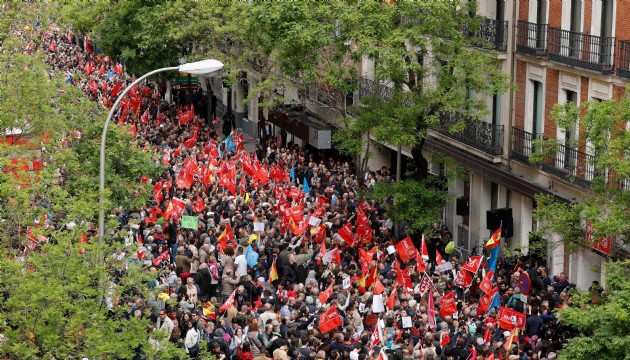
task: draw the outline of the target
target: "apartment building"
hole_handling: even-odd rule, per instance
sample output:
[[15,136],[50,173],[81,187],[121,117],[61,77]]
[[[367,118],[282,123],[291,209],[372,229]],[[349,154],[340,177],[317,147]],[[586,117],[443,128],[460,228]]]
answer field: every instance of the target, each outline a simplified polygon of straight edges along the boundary
[[[494,45],[504,73],[508,74],[515,85],[512,91],[487,97],[486,102],[491,114],[481,122],[469,122],[465,129],[455,134],[448,132],[448,125],[458,119],[444,117],[441,121],[444,127],[429,132],[425,147],[425,157],[430,158],[433,153],[445,154],[470,172],[467,179],[450,181],[448,190],[458,198],[444,208],[443,220],[453,234],[457,245],[476,253],[502,220],[505,236],[501,246],[505,248],[529,248],[530,233],[538,227],[532,216],[536,206],[534,195],[539,193],[552,195],[563,202],[579,201],[588,190],[594,175],[592,164],[595,160],[585,143],[575,146],[579,128],[559,129],[549,117],[555,104],[620,97],[630,78],[630,2],[609,0],[478,0],[477,15],[485,18],[477,36]],[[351,105],[378,86],[383,97],[388,96],[388,88],[375,83],[373,62],[365,58],[360,69],[362,76],[358,92],[342,99],[314,86],[302,92],[296,87],[286,87],[283,94],[287,105],[303,104],[303,115],[289,111],[281,116],[269,116],[272,134],[285,129],[297,144],[310,144],[323,149],[330,147],[330,143],[318,139],[330,135],[340,115],[339,109]],[[586,249],[571,254],[551,235],[550,244],[544,256],[553,275],[564,271],[580,288],[588,288],[593,280],[600,280],[602,266],[610,252],[608,248],[596,250]],[[255,99],[246,107],[241,101],[246,97],[247,85],[257,80],[249,74],[246,81],[224,90],[223,101],[231,93],[233,109],[237,115],[237,124],[255,137],[260,113]],[[403,168],[411,149],[384,144],[375,144],[368,166],[373,170],[381,166],[396,167],[397,151],[401,152]],[[531,163],[529,156],[534,150],[532,141],[543,137],[561,142],[556,156],[547,156],[541,163]],[[437,164],[430,164],[431,173],[438,174],[441,170]]]

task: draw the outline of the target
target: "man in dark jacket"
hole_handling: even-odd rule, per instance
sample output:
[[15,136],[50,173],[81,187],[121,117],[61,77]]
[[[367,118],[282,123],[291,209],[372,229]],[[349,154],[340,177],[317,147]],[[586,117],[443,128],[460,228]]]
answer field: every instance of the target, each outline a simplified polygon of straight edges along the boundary
[[295,258],[295,254],[291,253],[289,257],[289,262],[284,266],[283,271],[283,281],[286,283],[291,283],[293,284],[297,282],[298,276],[298,270]]

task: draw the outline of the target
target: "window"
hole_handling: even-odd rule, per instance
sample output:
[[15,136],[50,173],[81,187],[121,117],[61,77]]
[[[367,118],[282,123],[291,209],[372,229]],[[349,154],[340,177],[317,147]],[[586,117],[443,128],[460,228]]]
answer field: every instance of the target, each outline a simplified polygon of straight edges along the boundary
[[492,123],[494,126],[501,125],[502,100],[502,95],[498,93],[493,95],[492,102]]
[[505,0],[496,0],[496,15],[495,19],[498,21],[504,21],[505,15]]
[[569,57],[580,57],[580,35],[582,23],[582,0],[571,0],[570,23],[570,40]]
[[613,15],[613,0],[602,0],[601,22],[600,35],[602,37],[612,37],[612,24],[614,20]]
[[532,81],[533,85],[533,96],[532,119],[532,133],[534,137],[543,132],[543,96],[544,98],[543,89],[543,83],[536,81]]
[[536,3],[536,23],[539,24],[546,24],[547,22],[547,18],[546,14],[547,10],[547,0],[537,0]]

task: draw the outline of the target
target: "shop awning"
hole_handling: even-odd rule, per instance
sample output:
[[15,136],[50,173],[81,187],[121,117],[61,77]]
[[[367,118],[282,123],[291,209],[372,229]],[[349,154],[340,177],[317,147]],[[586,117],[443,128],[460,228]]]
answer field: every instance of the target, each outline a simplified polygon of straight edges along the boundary
[[299,107],[283,106],[279,106],[269,112],[269,121],[275,125],[283,129],[318,149],[323,150],[331,148],[331,140],[333,127],[325,122],[306,112]]

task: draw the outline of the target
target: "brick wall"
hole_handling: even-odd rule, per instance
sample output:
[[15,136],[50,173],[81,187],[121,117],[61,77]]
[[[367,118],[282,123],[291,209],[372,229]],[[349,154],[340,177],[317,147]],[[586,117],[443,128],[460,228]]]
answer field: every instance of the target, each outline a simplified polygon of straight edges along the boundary
[[[583,9],[584,13],[583,21],[584,25],[583,28],[583,32],[586,34],[590,34],[591,30],[592,12],[593,5],[592,0],[584,0],[584,5]],[[594,0],[597,1],[602,1],[600,0]],[[592,34],[595,35],[600,35],[598,34]],[[599,21],[600,19],[596,20]]]
[[514,126],[520,127],[524,126],[525,104],[526,80],[527,63],[525,61],[517,60],[516,77],[516,85],[515,108],[515,121]]
[[559,28],[561,27],[562,13],[562,1],[556,0],[548,0],[549,6],[548,10],[549,12],[548,19],[548,23],[549,27],[554,27]]
[[617,40],[630,40],[630,1],[616,1],[616,23],[615,36]]
[[546,75],[546,79],[544,119],[545,123],[544,128],[544,133],[547,138],[556,138],[556,123],[550,118],[550,114],[554,107],[558,101],[558,92],[559,70],[547,68]]
[[[529,21],[528,14],[529,16],[529,0],[519,0],[518,4],[519,8],[518,15],[518,20],[527,21]],[[533,0],[531,1],[535,1],[537,0]]]

